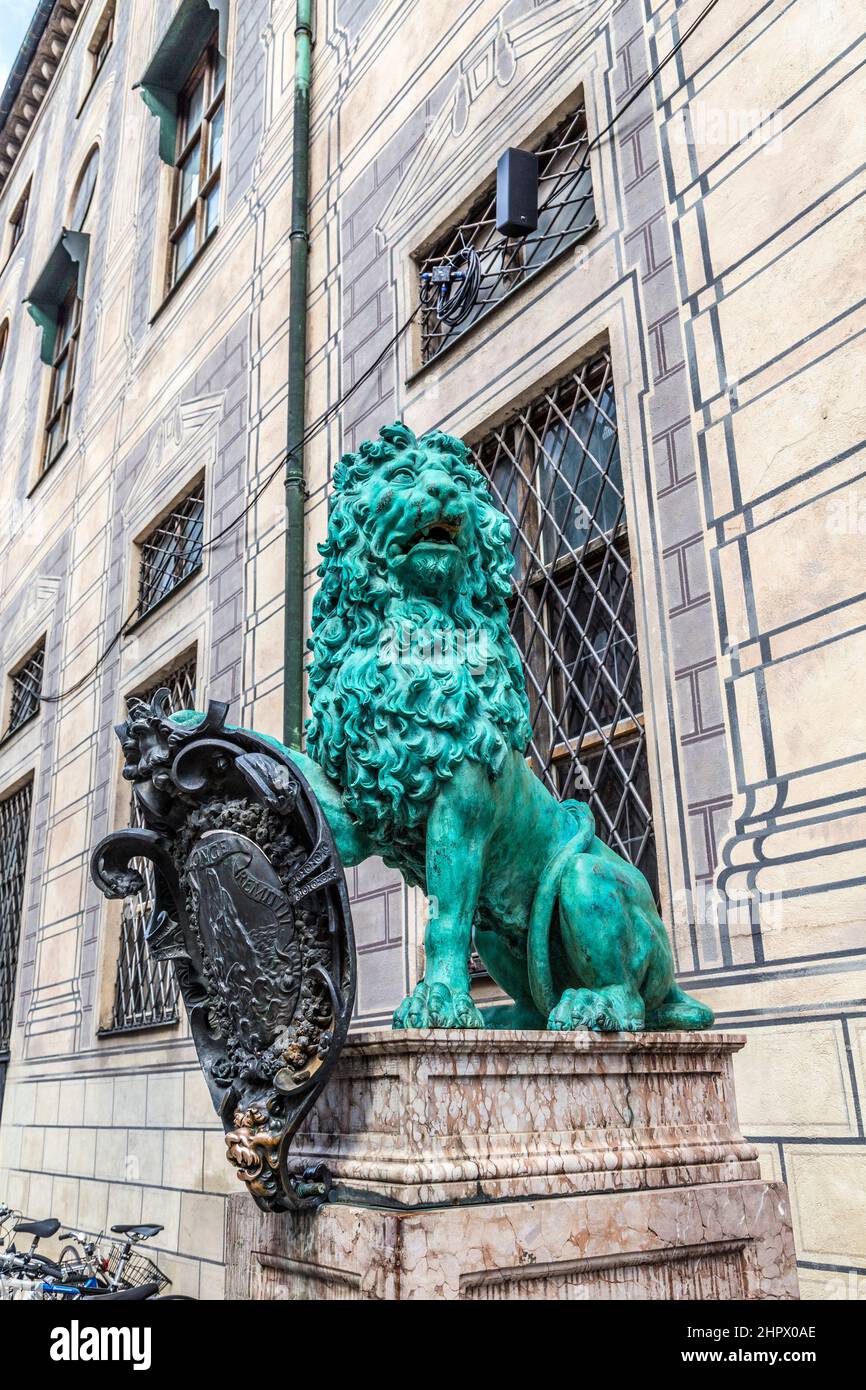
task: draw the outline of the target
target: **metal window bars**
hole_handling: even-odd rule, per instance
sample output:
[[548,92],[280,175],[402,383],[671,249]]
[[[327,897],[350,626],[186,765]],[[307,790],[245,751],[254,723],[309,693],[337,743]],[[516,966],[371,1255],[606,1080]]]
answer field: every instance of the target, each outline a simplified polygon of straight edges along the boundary
[[11,687],[10,714],[6,735],[11,735],[39,711],[45,660],[45,644],[43,639],[38,648],[10,675]]
[[[178,1007],[179,993],[173,969],[169,961],[155,960],[147,949],[145,931],[153,910],[153,869],[149,861],[134,861],[145,879],[146,891],[126,898],[122,908],[114,1003],[111,1024],[102,1034],[123,1032],[175,1023],[179,1015]],[[162,685],[170,690],[172,709],[192,708],[195,702],[196,664],[193,658],[153,685],[141,698],[148,702]],[[130,824],[137,827],[145,824],[133,796],[130,811]]]
[[523,658],[533,727],[529,752],[535,770],[558,796],[586,798],[595,816],[600,837],[644,872],[657,896],[658,888],[634,603],[611,362],[606,350],[546,389],[475,445],[473,456],[490,481],[494,497],[513,522],[515,565],[510,627]]
[[0,802],[0,1062],[8,1060],[13,1019],[16,977],[23,903],[32,796],[32,780]]
[[204,513],[204,485],[201,481],[141,542],[138,603],[138,612],[141,617],[167,596],[201,565]]
[[421,317],[421,359],[424,364],[544,266],[563,249],[581,240],[596,224],[584,106],[578,106],[536,147],[539,160],[539,217],[537,230],[522,238],[507,238],[497,232],[495,222],[495,186],[488,186],[459,225],[451,228],[431,249],[419,264],[419,276],[447,263],[459,263],[466,248],[473,248],[480,259],[480,286],[474,308],[456,327],[440,321],[434,304],[423,309]]

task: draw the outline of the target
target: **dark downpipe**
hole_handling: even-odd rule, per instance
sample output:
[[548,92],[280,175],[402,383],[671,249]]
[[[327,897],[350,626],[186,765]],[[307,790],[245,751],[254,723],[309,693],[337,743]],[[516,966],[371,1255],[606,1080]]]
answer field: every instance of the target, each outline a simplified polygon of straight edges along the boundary
[[297,0],[295,39],[295,92],[294,99],[289,337],[287,447],[285,480],[286,504],[284,684],[284,712],[283,741],[287,746],[300,748],[303,717],[304,605],[305,527],[304,510],[306,495],[304,456],[308,255],[308,198],[311,51],[312,45],[312,0]]

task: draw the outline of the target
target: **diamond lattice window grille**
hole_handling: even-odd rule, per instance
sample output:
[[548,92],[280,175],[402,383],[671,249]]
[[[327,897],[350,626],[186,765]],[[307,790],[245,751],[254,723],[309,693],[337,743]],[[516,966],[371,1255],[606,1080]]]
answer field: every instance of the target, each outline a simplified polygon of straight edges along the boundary
[[10,711],[7,735],[13,733],[39,711],[45,660],[45,644],[43,639],[38,648],[10,675],[11,692]]
[[29,782],[0,802],[0,1060],[8,1059],[13,1019],[16,977],[24,893],[33,782]]
[[532,720],[531,759],[535,771],[559,797],[586,799],[595,815],[599,836],[643,871],[657,896],[658,886],[634,600],[611,362],[606,350],[549,387],[474,445],[474,459],[489,478],[495,498],[513,523],[515,564],[510,627],[523,657]]
[[138,605],[139,616],[144,615],[198,569],[201,563],[204,516],[204,483],[200,482],[141,542]]
[[[122,908],[114,1003],[111,1024],[104,1032],[114,1033],[176,1023],[178,1017],[178,989],[173,967],[169,961],[153,959],[147,948],[145,931],[153,910],[154,889],[152,864],[143,860],[134,863],[145,879],[145,892],[125,898]],[[148,702],[161,686],[170,689],[172,710],[193,708],[195,704],[196,664],[193,658],[161,679],[139,697]],[[130,810],[130,825],[139,827],[145,824],[133,795]]]
[[539,217],[537,230],[522,238],[507,238],[497,232],[495,222],[495,186],[487,188],[460,223],[449,230],[418,263],[419,275],[435,269],[471,246],[478,254],[481,273],[479,294],[473,310],[459,325],[451,326],[439,320],[434,306],[421,311],[421,359],[424,364],[555,257],[561,250],[578,242],[596,226],[585,111],[580,104],[536,148],[539,159]]

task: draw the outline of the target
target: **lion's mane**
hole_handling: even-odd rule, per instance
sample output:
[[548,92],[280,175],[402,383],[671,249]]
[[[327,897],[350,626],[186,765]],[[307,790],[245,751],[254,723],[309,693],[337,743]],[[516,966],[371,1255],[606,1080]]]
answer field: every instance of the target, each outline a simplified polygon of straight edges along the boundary
[[[415,882],[423,882],[423,825],[437,791],[464,758],[479,762],[496,777],[511,749],[524,751],[531,731],[520,656],[508,630],[507,600],[513,563],[509,520],[494,506],[485,479],[470,461],[464,443],[438,431],[418,439],[401,423],[380,429],[380,438],[343,457],[335,471],[327,538],[321,546],[320,585],[313,604],[309,687],[312,715],[307,724],[307,750],[342,790],[344,803],[387,857]],[[407,597],[369,545],[359,487],[384,465],[398,459],[422,473],[428,458],[447,470],[473,494],[477,517],[476,533],[466,551],[466,567],[459,589],[441,604],[420,596]],[[440,664],[414,657],[410,640],[398,661],[383,654],[383,633],[443,631],[458,643],[483,639],[486,658],[480,666],[467,660]]]

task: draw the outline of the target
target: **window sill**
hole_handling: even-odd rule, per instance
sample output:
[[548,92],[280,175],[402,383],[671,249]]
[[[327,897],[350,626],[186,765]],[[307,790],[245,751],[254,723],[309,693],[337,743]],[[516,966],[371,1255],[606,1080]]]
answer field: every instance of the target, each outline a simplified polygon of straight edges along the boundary
[[174,1017],[156,1022],[148,1022],[110,1026],[98,1029],[96,1035],[98,1039],[110,1039],[147,1032],[160,1032],[177,1027],[180,1021],[179,1014]]
[[218,224],[209,234],[182,273],[167,292],[159,305],[149,320],[149,326],[153,326],[159,318],[168,307],[199,265],[219,233],[220,225]]
[[504,306],[510,304],[514,297],[524,292],[527,287],[535,284],[550,268],[563,262],[568,254],[573,254],[576,247],[583,246],[598,230],[600,225],[597,220],[577,237],[540,265],[499,299],[485,307],[476,319],[460,332],[456,333],[431,357],[414,368],[405,379],[404,384],[410,387],[455,350],[459,344],[463,344],[494,314]]
[[49,465],[41,470],[37,478],[28,491],[26,495],[27,500],[31,499],[45,479],[53,473],[59,460],[62,458],[68,447],[69,441],[68,438],[60,448]]
[[6,731],[0,738],[0,749],[4,748],[23,730],[32,724],[37,720],[41,712],[39,707],[12,729]]
[[194,580],[204,573],[204,565],[200,563],[167,593],[154,603],[132,623],[124,629],[124,637],[139,631],[148,621],[155,614],[169,603]]

